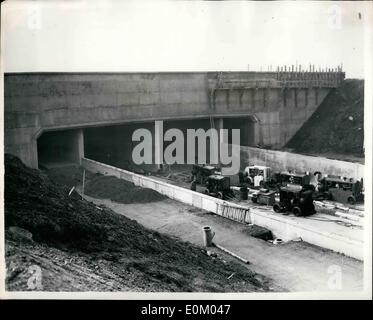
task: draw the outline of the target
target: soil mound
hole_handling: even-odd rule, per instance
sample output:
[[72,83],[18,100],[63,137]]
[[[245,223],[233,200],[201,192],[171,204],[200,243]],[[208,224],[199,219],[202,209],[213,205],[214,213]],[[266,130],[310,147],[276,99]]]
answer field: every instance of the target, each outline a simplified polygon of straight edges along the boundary
[[[69,188],[82,184],[83,172],[83,168],[77,165],[68,165],[66,166],[56,167],[50,168],[46,168],[42,171],[47,174],[51,181],[62,186],[65,186]],[[86,173],[86,179],[94,174]]]
[[255,225],[250,225],[243,231],[247,234],[253,237],[261,239],[266,241],[271,240],[273,240],[273,236],[271,231],[268,229]]
[[145,203],[157,201],[160,201],[166,198],[165,196],[151,189],[143,188],[136,186],[132,183],[112,176],[103,176],[99,175],[94,177],[89,181],[87,183],[85,189],[85,194],[92,197],[104,199],[109,199],[113,201],[125,204],[132,203]]
[[295,152],[316,154],[323,153],[331,153],[345,155],[353,155],[359,157],[364,157],[364,80],[346,79],[340,87],[331,91],[315,112],[310,118],[298,131],[285,147],[290,148]]

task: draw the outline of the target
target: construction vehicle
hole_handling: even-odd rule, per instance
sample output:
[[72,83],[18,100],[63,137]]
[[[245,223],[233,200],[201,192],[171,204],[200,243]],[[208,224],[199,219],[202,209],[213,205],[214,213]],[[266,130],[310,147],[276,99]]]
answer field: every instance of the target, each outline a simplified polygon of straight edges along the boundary
[[[201,165],[195,164],[197,165],[193,165],[192,172],[192,180],[194,180],[198,183],[202,185],[205,185],[209,176],[216,174],[221,174],[221,170],[218,168],[214,166],[208,165]],[[215,124],[214,119],[211,115],[209,119],[210,121],[210,125],[211,129],[215,129]],[[213,145],[214,143],[214,139],[212,135],[211,137]]]
[[269,185],[271,182],[271,169],[270,167],[254,165],[253,166],[249,166],[244,169],[244,176],[243,178],[244,182],[248,183],[248,185],[255,187],[263,187]]
[[277,213],[283,213],[292,212],[296,216],[307,216],[316,213],[315,208],[312,197],[313,191],[305,189],[299,185],[289,184],[284,187],[280,187],[280,191],[279,193],[280,197],[280,201],[275,203],[273,206],[273,210]]
[[194,179],[201,185],[205,185],[206,182],[208,177],[217,173],[218,171],[219,173],[219,169],[213,166],[205,165],[193,165],[192,171],[193,179],[194,181]]
[[364,200],[363,188],[363,184],[359,181],[351,178],[350,179],[346,178],[332,176],[328,176],[323,178],[319,181],[318,188],[318,193],[324,195],[324,199],[331,200],[342,203],[347,203],[352,205],[356,203]]
[[276,191],[271,191],[268,189],[261,188],[257,193],[252,194],[251,199],[253,203],[268,205],[272,206],[275,202],[275,197]]
[[206,185],[205,194],[221,199],[225,199],[234,197],[234,194],[230,187],[230,178],[226,176],[218,175],[214,174],[216,175],[211,175],[207,178]]
[[311,178],[309,174],[304,173],[300,173],[287,171],[282,171],[284,172],[277,173],[275,176],[275,181],[283,186],[285,186],[288,184],[292,184],[302,186],[310,186],[310,182]]

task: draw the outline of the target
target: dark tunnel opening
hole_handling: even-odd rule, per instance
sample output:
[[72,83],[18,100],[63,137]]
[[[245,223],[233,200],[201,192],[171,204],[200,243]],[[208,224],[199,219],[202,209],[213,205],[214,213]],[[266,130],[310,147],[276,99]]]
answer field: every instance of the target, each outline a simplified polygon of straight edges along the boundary
[[[39,166],[48,167],[69,164],[80,164],[80,158],[84,156],[91,159],[125,169],[131,169],[134,165],[132,158],[132,152],[134,148],[139,142],[132,140],[132,136],[135,130],[141,128],[149,130],[152,134],[153,159],[154,161],[154,134],[155,122],[151,122],[135,123],[78,129],[44,132],[39,138],[37,142]],[[208,119],[210,118],[187,120],[172,120],[163,122],[163,136],[167,130],[175,128],[181,130],[184,136],[184,158],[186,163],[187,155],[187,145],[186,138],[188,129],[202,129],[206,132],[209,128],[214,128],[218,130],[223,123],[223,129],[228,129],[228,143],[232,143],[232,129],[240,129],[240,145],[255,145],[255,138],[254,121],[249,117],[241,118],[225,118],[220,122],[221,119]],[[206,144],[207,149],[206,156],[206,163],[209,163],[209,147],[210,139],[207,137]],[[163,141],[164,151],[172,141]],[[195,154],[198,155],[198,139],[196,139],[196,145]],[[144,165],[149,169],[157,167],[153,165]]]
[[[154,135],[155,121],[148,122],[125,124],[100,127],[84,128],[84,151],[85,157],[124,169],[133,170],[134,164],[132,158],[132,154],[133,148],[140,142],[132,141],[132,136],[135,130],[141,128],[149,130],[152,135],[152,152],[154,161]],[[211,128],[219,129],[219,119],[214,119],[213,123],[209,118],[184,120],[171,120],[163,121],[163,136],[167,130],[175,128],[181,130],[184,136],[184,158],[186,162],[187,148],[186,138],[188,129],[202,129],[206,131]],[[223,128],[229,130],[228,142],[232,143],[231,129],[240,129],[240,145],[254,145],[255,140],[254,133],[254,121],[249,117],[241,118],[223,118]],[[139,167],[145,168],[151,170],[156,170],[156,165],[140,165]],[[210,139],[208,138],[206,142],[207,152],[207,164],[209,161],[209,147]],[[172,141],[163,141],[163,150],[165,150]],[[198,155],[198,140],[196,140],[196,145],[195,154]]]
[[37,142],[38,158],[39,168],[44,167],[46,168],[56,166],[74,164],[79,164],[82,155],[83,139],[83,131],[79,129],[72,129],[74,130],[53,131],[45,132],[38,138]]

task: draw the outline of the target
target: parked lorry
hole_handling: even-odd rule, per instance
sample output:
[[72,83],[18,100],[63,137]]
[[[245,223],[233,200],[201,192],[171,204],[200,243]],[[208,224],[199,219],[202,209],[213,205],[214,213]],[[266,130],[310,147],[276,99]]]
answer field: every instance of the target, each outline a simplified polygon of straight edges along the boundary
[[313,191],[308,189],[304,189],[301,185],[288,184],[288,185],[280,188],[279,195],[279,202],[276,202],[273,206],[273,210],[277,213],[281,213],[292,212],[296,216],[308,216],[316,213],[315,208],[312,197]]
[[207,178],[206,185],[205,194],[222,199],[226,199],[229,198],[234,197],[234,194],[230,187],[230,181],[229,177],[220,175],[212,175]]
[[294,184],[303,186],[310,185],[311,178],[309,174],[305,173],[292,172],[290,171],[274,172],[270,167],[264,166],[255,165],[246,167],[244,171],[241,175],[242,182],[248,185],[253,187],[268,188],[276,188],[279,186],[285,186],[288,184]]
[[309,174],[303,173],[284,171],[283,172],[277,173],[275,177],[276,182],[284,186],[288,185],[286,184],[291,184],[303,186],[310,185],[311,178]]
[[245,168],[244,173],[244,182],[245,182],[249,185],[255,187],[263,187],[270,184],[271,180],[271,169],[272,168],[264,166],[254,165],[253,166],[249,166]]
[[251,197],[252,202],[255,203],[267,205],[271,206],[275,203],[275,199],[276,191],[271,190],[262,188],[256,193],[253,193]]
[[364,200],[363,188],[363,184],[359,181],[351,178],[349,179],[347,178],[335,177],[325,177],[320,180],[317,188],[318,194],[322,194],[325,199],[343,203],[355,204],[356,202],[360,202]]
[[200,185],[205,185],[206,181],[207,181],[208,177],[219,172],[219,169],[213,166],[207,165],[193,165],[192,171],[193,179],[197,181],[197,183],[202,184]]

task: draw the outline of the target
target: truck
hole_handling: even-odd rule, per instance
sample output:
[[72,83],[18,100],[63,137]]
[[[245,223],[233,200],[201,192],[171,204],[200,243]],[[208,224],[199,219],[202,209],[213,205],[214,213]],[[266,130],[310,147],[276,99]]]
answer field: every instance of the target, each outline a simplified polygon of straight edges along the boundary
[[303,186],[310,185],[311,178],[309,174],[303,173],[286,171],[282,171],[282,172],[276,174],[275,181],[284,186],[288,185],[286,184],[291,184]]
[[342,203],[346,204],[347,203],[352,205],[357,202],[361,202],[364,200],[363,187],[363,183],[358,180],[352,178],[340,177],[328,176],[321,179],[318,184],[318,193],[323,194],[326,200],[331,200]]
[[292,212],[296,216],[308,216],[316,213],[312,195],[313,191],[306,188],[306,189],[299,185],[289,184],[283,187],[280,187],[279,194],[279,202],[276,202],[273,206],[273,210],[277,213],[285,213]]
[[252,202],[254,203],[267,205],[271,206],[275,203],[275,199],[276,191],[271,190],[263,188],[261,188],[257,193],[253,193],[251,197]]
[[216,175],[211,175],[207,178],[206,185],[205,194],[222,199],[227,199],[235,196],[234,195],[234,194],[230,187],[230,178],[226,176],[218,175],[214,174]]
[[248,183],[248,185],[255,187],[263,187],[269,185],[271,182],[271,169],[272,168],[264,166],[254,165],[253,166],[249,166],[244,169],[244,182]]
[[201,185],[205,185],[206,182],[208,177],[219,172],[219,169],[213,166],[207,165],[193,165],[192,172],[193,180],[195,180]]

